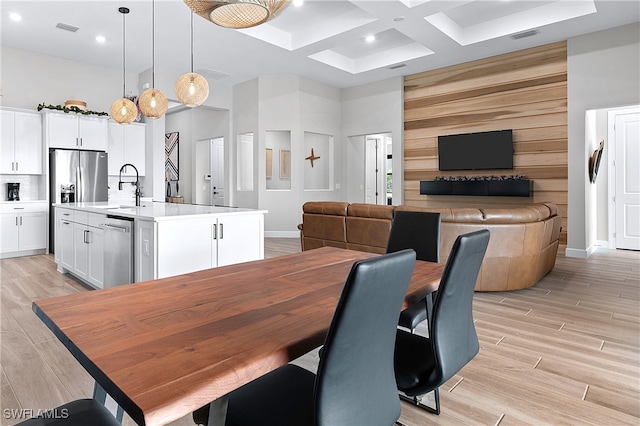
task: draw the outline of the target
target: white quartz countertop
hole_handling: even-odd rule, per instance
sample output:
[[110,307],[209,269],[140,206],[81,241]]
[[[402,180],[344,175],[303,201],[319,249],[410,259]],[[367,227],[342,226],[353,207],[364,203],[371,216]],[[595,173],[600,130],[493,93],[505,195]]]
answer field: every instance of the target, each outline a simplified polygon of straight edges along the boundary
[[125,217],[150,221],[172,220],[181,218],[210,216],[233,215],[267,213],[267,210],[260,210],[229,207],[219,207],[199,205],[143,201],[140,206],[121,205],[116,201],[111,201],[107,202],[69,203],[54,204],[55,207],[59,207],[96,213]]

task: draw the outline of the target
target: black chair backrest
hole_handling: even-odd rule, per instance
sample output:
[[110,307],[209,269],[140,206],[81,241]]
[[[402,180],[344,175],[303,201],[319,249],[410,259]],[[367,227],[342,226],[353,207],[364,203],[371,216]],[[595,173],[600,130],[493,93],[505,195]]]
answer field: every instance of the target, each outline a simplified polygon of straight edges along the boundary
[[415,253],[412,249],[355,262],[347,279],[326,338],[318,369],[315,390],[315,417],[318,425],[367,425],[392,424],[400,417],[400,406],[394,372],[394,351],[397,321],[415,264]]
[[472,307],[475,286],[478,275],[489,241],[490,232],[486,229],[458,236],[452,248],[444,270],[434,303],[430,326],[431,339],[436,359],[436,369],[442,383],[449,379],[473,358],[479,352],[479,344],[473,320]]
[[439,262],[440,232],[441,220],[440,213],[433,212],[407,211],[402,210],[395,212],[390,231],[386,251],[388,253],[410,248],[416,250],[416,259],[425,261]]

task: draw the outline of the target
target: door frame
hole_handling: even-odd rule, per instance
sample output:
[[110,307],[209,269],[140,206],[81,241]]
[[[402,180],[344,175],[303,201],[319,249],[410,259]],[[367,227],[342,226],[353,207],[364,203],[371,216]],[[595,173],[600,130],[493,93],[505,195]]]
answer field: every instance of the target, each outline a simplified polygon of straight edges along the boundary
[[640,105],[608,110],[607,126],[608,126],[607,132],[608,144],[607,142],[608,156],[608,228],[608,249],[617,249],[616,236],[616,202],[613,200],[616,193],[616,176],[614,163],[616,158],[617,142],[615,131],[615,124],[616,116],[636,113],[640,113]]

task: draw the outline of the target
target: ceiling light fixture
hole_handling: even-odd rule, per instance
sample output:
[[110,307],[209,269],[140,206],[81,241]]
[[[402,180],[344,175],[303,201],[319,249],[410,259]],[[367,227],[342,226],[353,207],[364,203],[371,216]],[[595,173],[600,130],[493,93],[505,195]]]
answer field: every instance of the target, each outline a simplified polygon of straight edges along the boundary
[[290,0],[184,0],[185,4],[195,13],[222,27],[237,29],[247,28],[259,25],[273,19],[289,4]]
[[194,32],[193,27],[193,12],[190,13],[191,21],[191,72],[184,74],[178,78],[175,87],[175,92],[178,100],[183,104],[191,108],[199,106],[208,98],[209,92],[209,86],[207,80],[200,74],[194,73],[193,58],[193,36]]
[[111,106],[110,110],[112,119],[121,124],[128,124],[134,121],[138,114],[138,110],[135,104],[130,100],[125,97],[126,89],[126,71],[125,36],[125,16],[129,13],[129,9],[125,7],[121,7],[117,10],[123,15],[123,97],[115,101]]
[[104,36],[100,35],[97,35],[99,36],[96,36],[96,41],[99,43],[103,43],[107,40],[106,39]]
[[374,42],[376,38],[375,35],[368,35],[367,37],[366,35],[365,41],[369,43]]
[[299,7],[303,5],[304,4],[304,0],[293,0],[293,4],[295,7]]
[[10,19],[17,22],[17,21],[21,21],[22,19],[21,15],[17,13],[10,13]]
[[168,109],[168,101],[164,94],[159,90],[155,88],[155,1],[152,0],[152,78],[151,87],[145,90],[139,97],[138,104],[142,114],[151,119],[156,119],[162,117]]

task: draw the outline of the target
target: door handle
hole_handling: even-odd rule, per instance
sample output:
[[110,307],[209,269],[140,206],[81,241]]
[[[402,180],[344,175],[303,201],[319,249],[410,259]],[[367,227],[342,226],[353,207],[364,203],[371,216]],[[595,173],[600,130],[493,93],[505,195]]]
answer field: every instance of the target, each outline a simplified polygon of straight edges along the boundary
[[88,237],[89,232],[90,231],[86,230],[84,232],[84,242],[85,244],[89,244]]
[[20,226],[24,225],[23,224],[23,218],[24,217],[20,216]]
[[217,226],[218,225],[214,224],[212,226],[212,239],[215,240],[217,239]]
[[220,225],[220,239],[223,239],[224,230],[222,222]]
[[16,226],[20,226],[18,224],[18,216],[16,216]]

